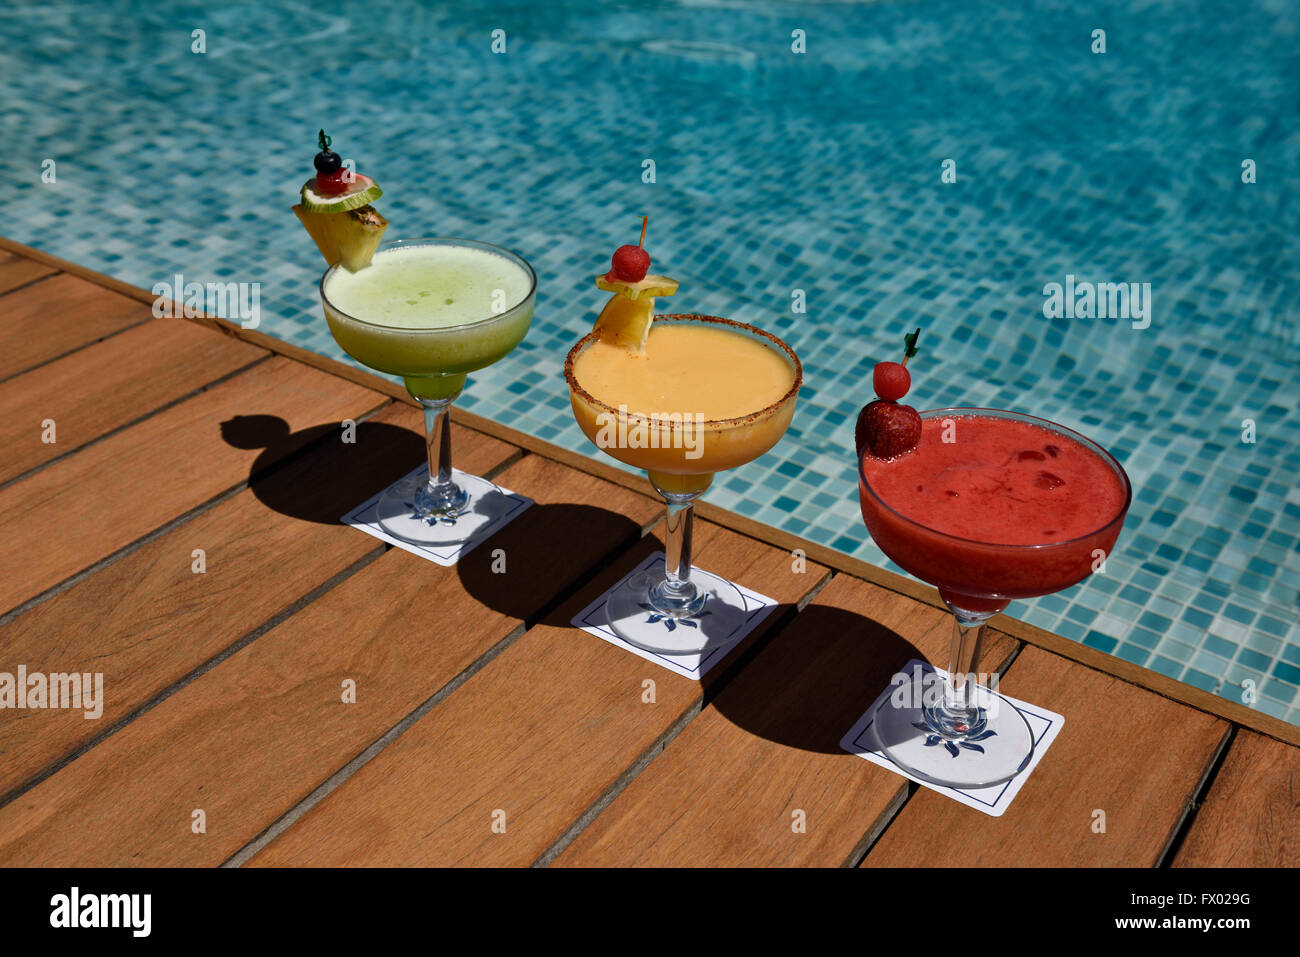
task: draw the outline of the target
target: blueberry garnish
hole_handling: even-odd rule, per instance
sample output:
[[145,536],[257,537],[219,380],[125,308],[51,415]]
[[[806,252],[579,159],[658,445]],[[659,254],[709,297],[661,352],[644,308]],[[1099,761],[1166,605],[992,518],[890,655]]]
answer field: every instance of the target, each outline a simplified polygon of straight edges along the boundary
[[337,171],[342,165],[342,160],[339,155],[329,149],[331,138],[326,135],[322,128],[319,132],[319,141],[320,151],[314,158],[314,164],[316,171],[320,174],[328,174]]

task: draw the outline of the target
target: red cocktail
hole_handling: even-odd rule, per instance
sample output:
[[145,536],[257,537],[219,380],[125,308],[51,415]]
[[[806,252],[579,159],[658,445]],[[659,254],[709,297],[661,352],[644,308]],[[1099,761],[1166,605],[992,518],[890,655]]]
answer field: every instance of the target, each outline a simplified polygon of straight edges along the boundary
[[1131,485],[1121,465],[1103,449],[1077,432],[1048,421],[1007,411],[952,407],[921,413],[921,438],[911,450],[886,459],[859,452],[860,505],[869,532],[882,551],[906,571],[935,586],[955,617],[953,649],[941,699],[926,704],[916,728],[951,744],[943,754],[961,753],[961,746],[985,756],[993,745],[969,746],[1000,735],[1001,760],[948,768],[945,763],[921,760],[914,741],[882,741],[882,749],[899,764],[924,777],[963,787],[987,786],[1012,777],[1026,766],[1033,752],[1033,735],[1014,707],[1002,708],[1004,723],[992,726],[988,712],[999,696],[974,682],[972,672],[983,623],[1013,599],[1039,596],[1065,589],[1099,570],[1115,544],[1131,499]]

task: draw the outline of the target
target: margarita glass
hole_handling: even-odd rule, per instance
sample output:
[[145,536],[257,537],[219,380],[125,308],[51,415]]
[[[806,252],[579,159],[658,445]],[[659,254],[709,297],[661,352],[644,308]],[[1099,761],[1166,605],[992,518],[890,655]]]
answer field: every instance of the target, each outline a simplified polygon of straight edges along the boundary
[[651,483],[668,505],[663,575],[635,575],[613,592],[606,605],[609,626],[625,641],[644,650],[671,655],[698,654],[725,640],[744,616],[745,602],[734,584],[691,566],[693,503],[709,486],[716,472],[746,464],[764,454],[780,440],[791,422],[802,377],[801,363],[789,346],[771,334],[740,322],[712,316],[675,314],[654,316],[643,355],[600,340],[598,331],[587,335],[569,351],[564,368],[575,418],[583,432],[602,450],[621,462],[646,470]]
[[1028,415],[992,409],[950,408],[921,412],[922,436],[916,448],[894,459],[858,458],[861,512],[872,538],[887,556],[914,576],[937,587],[955,622],[946,676],[928,682],[920,703],[880,707],[873,726],[879,749],[906,771],[931,782],[965,789],[1005,783],[1026,768],[1034,755],[1035,738],[1022,713],[972,675],[985,622],[1015,599],[1046,595],[1074,585],[1101,567],[1118,538],[1133,492],[1123,467],[1099,445],[1066,427]]
[[378,502],[376,520],[386,532],[401,540],[419,545],[444,545],[463,541],[490,521],[503,498],[491,483],[468,475],[460,483],[453,478],[448,411],[465,384],[467,374],[497,362],[517,346],[527,332],[534,309],[537,278],[526,260],[497,246],[472,240],[442,238],[395,241],[379,246],[369,266],[352,272],[337,264],[326,270],[319,285],[324,311],[333,337],[350,356],[372,369],[401,376],[409,393],[424,408],[429,471],[391,487]]

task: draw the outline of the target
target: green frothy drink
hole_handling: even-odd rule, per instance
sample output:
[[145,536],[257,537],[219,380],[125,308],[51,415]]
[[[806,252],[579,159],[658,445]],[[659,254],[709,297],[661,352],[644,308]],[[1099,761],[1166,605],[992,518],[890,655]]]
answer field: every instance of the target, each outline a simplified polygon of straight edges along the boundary
[[418,398],[454,397],[464,386],[465,374],[485,367],[504,357],[525,337],[533,311],[535,277],[528,267],[487,245],[455,240],[415,241],[381,247],[368,267],[352,272],[338,265],[328,271],[320,284],[325,313],[334,338],[349,355],[370,368],[402,376],[411,394]]

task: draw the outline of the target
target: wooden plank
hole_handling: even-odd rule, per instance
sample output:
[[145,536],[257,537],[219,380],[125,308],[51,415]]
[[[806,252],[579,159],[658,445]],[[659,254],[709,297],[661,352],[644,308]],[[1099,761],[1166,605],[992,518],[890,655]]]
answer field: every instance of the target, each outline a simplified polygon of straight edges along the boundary
[[337,420],[357,418],[388,400],[300,364],[275,357],[96,444],[80,450],[0,490],[0,591],[0,612],[15,607],[187,511],[232,488],[316,438],[340,433]]
[[58,274],[0,296],[0,380],[151,318],[150,308],[132,299],[68,274]]
[[[589,576],[589,568],[622,542],[635,538],[658,508],[655,503],[536,457],[527,457],[497,477],[501,483],[533,497],[539,502],[512,524],[531,521],[531,530],[508,550],[507,572],[488,582],[471,566],[443,568],[394,548],[0,810],[0,864],[151,865],[216,864],[233,854],[389,729],[522,626],[509,612],[522,609],[525,595],[539,608],[559,589]],[[207,832],[199,837],[190,832],[195,808],[205,811]],[[356,704],[342,703],[342,682],[356,681]],[[490,559],[495,540],[478,547]]]
[[56,271],[84,279],[99,286],[145,303],[152,303],[156,297],[149,291],[125,282],[31,246],[0,236],[0,249],[45,265]]
[[[268,355],[264,350],[198,329],[192,324],[170,320],[152,320],[0,383],[0,445],[7,453],[0,465],[0,483],[66,453]],[[45,441],[46,421],[54,422],[56,442]]]
[[0,295],[43,277],[51,275],[57,271],[54,267],[15,253],[0,250]]
[[1063,714],[1065,723],[1058,737],[1002,818],[991,818],[928,789],[918,788],[866,857],[863,866],[1154,866],[1161,858],[1230,730],[1227,723],[1036,648],[1026,648],[1009,668],[999,690]]
[[[98,719],[86,720],[82,711],[61,710],[0,710],[0,796],[6,795],[136,711],[180,679],[384,544],[338,523],[339,516],[421,462],[425,452],[422,415],[405,405],[393,405],[358,426],[355,444],[328,443],[272,472],[235,496],[183,524],[0,627],[0,670],[14,675],[20,663],[30,672],[99,672],[106,692]],[[469,472],[488,473],[517,453],[513,448],[478,432],[452,427],[458,463]],[[195,573],[193,550],[203,548],[205,571]]]
[[1173,867],[1300,867],[1300,749],[1242,730],[1234,741],[1173,862]]
[[[526,865],[536,860],[651,747],[700,705],[702,686],[568,625],[574,614],[660,543],[652,538],[641,544],[470,680],[252,859],[256,865]],[[822,579],[824,570],[815,565],[794,575],[789,554],[715,526],[697,523],[697,563],[775,598],[789,608]],[[506,833],[493,833],[496,812],[505,812]],[[779,610],[748,641],[754,641],[779,618]],[[711,685],[728,665],[723,661],[705,680]],[[647,681],[653,681],[654,701],[646,702]]]
[[[867,836],[882,828],[907,793],[907,781],[841,750],[842,737],[888,683],[892,675],[913,657],[942,661],[951,639],[951,619],[941,611],[843,574],[836,577],[674,741],[555,861],[561,866],[796,866],[844,864]],[[1017,643],[994,631],[984,645],[981,670],[996,670],[1013,654]],[[793,828],[796,813],[802,813],[803,832]]]

